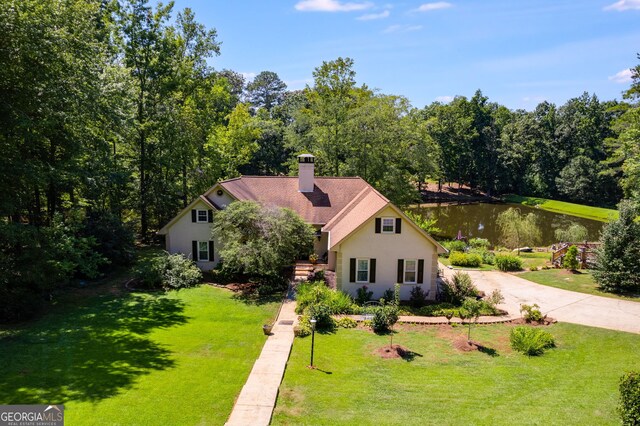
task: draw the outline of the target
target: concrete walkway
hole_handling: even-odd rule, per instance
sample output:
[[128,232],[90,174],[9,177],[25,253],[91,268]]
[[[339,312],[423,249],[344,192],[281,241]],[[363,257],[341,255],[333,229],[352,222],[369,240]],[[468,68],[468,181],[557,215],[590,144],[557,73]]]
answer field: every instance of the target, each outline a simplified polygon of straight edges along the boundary
[[233,426],[265,426],[269,424],[275,404],[280,384],[282,380],[294,338],[293,326],[297,324],[297,316],[295,312],[296,301],[287,298],[283,304],[271,334],[267,339],[259,357],[256,361],[250,374],[237,400],[226,425]]
[[[495,289],[500,290],[506,301],[498,307],[507,310],[511,316],[520,316],[520,304],[538,304],[542,313],[560,321],[640,334],[640,303],[574,292],[537,284],[514,275],[497,271],[463,271],[469,274],[478,288],[488,294]],[[451,277],[456,271],[440,265],[444,272],[445,277]]]

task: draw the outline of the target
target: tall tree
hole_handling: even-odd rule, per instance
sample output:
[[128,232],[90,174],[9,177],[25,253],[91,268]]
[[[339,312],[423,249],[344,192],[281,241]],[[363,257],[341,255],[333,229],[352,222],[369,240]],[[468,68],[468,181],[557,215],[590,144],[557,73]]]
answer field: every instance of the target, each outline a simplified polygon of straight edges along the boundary
[[262,71],[256,76],[252,82],[248,84],[246,89],[247,93],[247,98],[254,108],[265,108],[268,112],[275,106],[280,104],[282,102],[287,86],[278,76],[275,72],[269,71]]

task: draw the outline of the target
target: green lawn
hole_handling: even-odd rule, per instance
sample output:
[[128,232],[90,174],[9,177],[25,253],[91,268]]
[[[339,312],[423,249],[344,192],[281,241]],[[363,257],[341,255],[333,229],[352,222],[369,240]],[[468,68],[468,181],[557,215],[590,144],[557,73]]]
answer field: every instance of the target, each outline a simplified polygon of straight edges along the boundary
[[580,270],[579,273],[572,273],[563,269],[551,269],[520,273],[518,276],[536,283],[549,286],[577,292],[625,300],[635,300],[640,301],[640,298],[627,297],[600,291],[597,285],[590,270]]
[[617,402],[619,377],[628,370],[637,368],[637,354],[640,349],[640,336],[632,334],[569,324],[557,324],[547,329],[556,337],[557,347],[539,357],[528,357],[511,351],[508,345],[509,325],[479,326],[473,329],[471,338],[497,351],[497,356],[478,352],[459,353],[445,334],[466,335],[466,328],[404,326],[404,330],[395,335],[394,342],[403,345],[417,354],[410,362],[400,359],[380,359],[373,350],[389,343],[389,336],[378,336],[364,330],[339,330],[334,334],[316,334],[315,359],[317,370],[307,369],[311,339],[296,339],[279,394],[272,424],[361,425],[395,424],[402,425],[517,425],[619,424],[615,408]]
[[618,210],[589,206],[559,201],[535,197],[528,197],[517,195],[507,195],[503,199],[509,203],[521,204],[531,206],[537,206],[542,209],[558,213],[570,215],[605,222],[618,218]]
[[134,425],[163,424],[224,424],[264,342],[261,325],[276,314],[277,303],[246,304],[233,298],[231,292],[205,285],[199,287],[166,294],[120,293],[111,288],[79,290],[39,320],[16,327],[0,329],[0,364],[3,370],[0,385],[0,404],[64,403],[67,424],[111,424]]

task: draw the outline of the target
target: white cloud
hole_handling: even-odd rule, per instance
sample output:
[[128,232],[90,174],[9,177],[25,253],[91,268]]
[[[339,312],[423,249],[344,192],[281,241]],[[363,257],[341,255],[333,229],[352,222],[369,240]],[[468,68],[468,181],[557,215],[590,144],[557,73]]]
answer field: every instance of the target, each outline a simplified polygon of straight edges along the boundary
[[356,19],[365,21],[370,20],[384,19],[390,16],[390,14],[389,10],[385,10],[384,12],[378,13],[366,14],[361,16],[357,18]]
[[418,7],[415,11],[420,12],[426,12],[443,9],[449,8],[453,6],[451,3],[440,1],[442,2],[425,3]]
[[249,81],[254,79],[255,78],[257,74],[254,72],[241,72],[241,74],[245,80],[245,81]]
[[612,76],[609,76],[608,79],[616,83],[628,83],[632,81],[632,73],[631,69],[625,69],[621,71]]
[[454,100],[454,96],[450,96],[446,95],[448,96],[439,96],[435,98],[435,101],[443,103],[449,103]]
[[421,30],[423,28],[422,25],[391,25],[384,30],[383,33],[393,33],[408,32]]
[[607,11],[612,10],[618,11],[633,10],[640,10],[640,0],[620,0],[603,8],[603,10]]
[[299,11],[320,12],[346,12],[364,10],[371,8],[373,4],[369,2],[348,2],[344,3],[337,0],[303,0],[294,5],[295,9]]

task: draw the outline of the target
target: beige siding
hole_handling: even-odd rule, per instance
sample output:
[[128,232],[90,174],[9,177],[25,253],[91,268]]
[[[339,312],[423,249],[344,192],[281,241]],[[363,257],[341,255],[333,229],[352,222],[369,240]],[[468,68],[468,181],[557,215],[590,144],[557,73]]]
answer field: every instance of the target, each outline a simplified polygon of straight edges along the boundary
[[[192,256],[192,241],[208,241],[212,239],[211,234],[211,223],[193,223],[190,211],[185,214],[171,226],[166,237],[166,248],[169,253],[181,253],[191,258]],[[218,248],[216,243],[214,243],[214,262],[204,261],[200,261],[196,262],[199,268],[203,270],[211,270],[218,262],[219,258],[217,252]],[[194,209],[210,210],[210,207],[200,200],[194,205]]]
[[[236,200],[230,196],[230,195],[219,186],[217,186],[214,190],[207,194],[207,198],[220,208],[224,209],[232,202]],[[218,190],[222,190],[222,195],[217,194]]]
[[[403,218],[402,225],[402,232],[398,234],[375,233],[375,218],[371,218],[358,230],[340,244],[336,269],[337,287],[355,296],[356,290],[364,284],[349,283],[349,263],[351,258],[376,258],[376,283],[366,284],[373,293],[373,299],[380,298],[386,289],[393,288],[397,278],[397,265],[398,259],[424,259],[424,282],[421,286],[425,291],[429,290],[429,299],[435,299],[435,281],[434,258],[437,266],[437,257],[435,245]],[[401,284],[400,298],[406,301],[409,297],[411,289],[418,284]],[[376,216],[379,217],[400,217],[392,208],[388,207]]]

